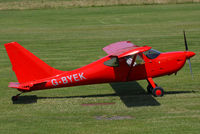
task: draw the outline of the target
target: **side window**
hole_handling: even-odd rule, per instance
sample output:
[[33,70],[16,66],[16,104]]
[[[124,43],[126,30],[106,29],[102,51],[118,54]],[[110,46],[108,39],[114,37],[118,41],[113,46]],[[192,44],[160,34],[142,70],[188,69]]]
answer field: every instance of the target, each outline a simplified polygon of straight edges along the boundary
[[104,62],[104,66],[105,65],[113,67],[118,67],[119,65],[118,58],[116,57],[112,57],[111,59]]
[[135,64],[144,64],[144,61],[141,55],[142,54],[137,54],[135,62],[137,63]]
[[[137,54],[136,58],[133,64],[133,66],[139,65],[140,64],[144,64],[144,61],[141,55],[141,53],[139,54]],[[134,55],[125,57],[126,61],[126,62],[130,67],[132,62],[133,56]]]
[[[130,67],[132,62],[133,56],[134,55],[130,56],[126,56],[126,58],[125,56],[126,62]],[[134,67],[134,64],[133,65]]]

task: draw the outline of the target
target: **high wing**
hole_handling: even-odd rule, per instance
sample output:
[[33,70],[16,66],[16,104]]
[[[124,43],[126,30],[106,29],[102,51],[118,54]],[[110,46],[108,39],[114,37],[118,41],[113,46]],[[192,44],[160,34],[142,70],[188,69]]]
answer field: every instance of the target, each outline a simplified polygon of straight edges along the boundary
[[119,58],[126,57],[124,56],[134,55],[148,50],[152,48],[148,46],[146,46],[140,47],[136,45],[135,45],[129,41],[120,41],[122,42],[117,42],[109,45],[103,48],[103,49],[108,55],[113,56],[117,56]]

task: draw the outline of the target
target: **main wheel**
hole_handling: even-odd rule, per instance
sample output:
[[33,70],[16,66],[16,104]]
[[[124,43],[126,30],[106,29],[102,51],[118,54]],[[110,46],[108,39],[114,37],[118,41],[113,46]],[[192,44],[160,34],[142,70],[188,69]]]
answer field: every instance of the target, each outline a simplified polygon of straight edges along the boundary
[[163,88],[159,87],[155,87],[152,91],[152,94],[156,97],[162,97],[164,95],[164,91]]
[[[147,90],[149,94],[152,94],[153,88],[150,83],[149,85],[148,83]],[[155,82],[155,84],[157,88],[157,84]]]

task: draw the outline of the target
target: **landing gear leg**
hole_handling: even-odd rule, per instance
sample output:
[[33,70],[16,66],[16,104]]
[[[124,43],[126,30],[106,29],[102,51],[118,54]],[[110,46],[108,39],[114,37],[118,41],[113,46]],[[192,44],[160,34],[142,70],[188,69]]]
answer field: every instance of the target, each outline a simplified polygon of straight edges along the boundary
[[162,97],[164,95],[164,91],[163,88],[157,86],[157,84],[153,82],[155,81],[152,80],[152,78],[148,78],[147,80],[149,84],[147,87],[147,89],[148,93],[149,93],[156,97]]
[[19,97],[23,92],[16,95],[17,96],[12,96],[11,100],[13,101],[17,101]]

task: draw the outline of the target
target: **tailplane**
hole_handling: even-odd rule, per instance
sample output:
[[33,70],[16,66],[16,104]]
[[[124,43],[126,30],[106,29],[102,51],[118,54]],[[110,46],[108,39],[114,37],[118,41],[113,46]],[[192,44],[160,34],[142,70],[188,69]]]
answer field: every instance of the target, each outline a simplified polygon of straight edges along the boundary
[[61,71],[53,68],[41,60],[33,54],[16,42],[6,43],[5,46],[6,50],[12,64],[13,68],[12,68],[15,73],[19,83],[23,83],[25,82],[37,80],[42,79],[49,77],[51,77],[55,75],[63,73],[65,71]]

